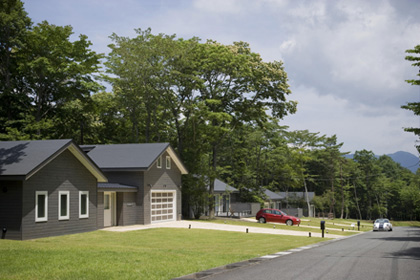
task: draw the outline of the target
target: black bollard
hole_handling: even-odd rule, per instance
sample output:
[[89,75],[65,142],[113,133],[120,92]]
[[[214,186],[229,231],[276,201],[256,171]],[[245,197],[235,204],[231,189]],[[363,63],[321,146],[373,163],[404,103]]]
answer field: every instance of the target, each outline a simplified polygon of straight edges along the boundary
[[320,227],[322,231],[322,238],[324,238],[325,223],[325,221],[321,221],[320,223]]

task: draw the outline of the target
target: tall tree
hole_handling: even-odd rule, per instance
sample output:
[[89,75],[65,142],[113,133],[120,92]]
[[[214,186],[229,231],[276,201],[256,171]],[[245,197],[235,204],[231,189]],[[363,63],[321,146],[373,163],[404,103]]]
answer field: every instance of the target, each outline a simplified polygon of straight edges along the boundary
[[[342,147],[343,143],[337,143],[337,139],[336,135],[329,137],[322,137],[322,148],[316,150],[316,155],[317,161],[325,167],[325,171],[324,175],[328,180],[330,184],[331,190],[331,197],[329,213],[333,213],[335,217],[336,192],[335,187],[338,181],[340,186],[342,197],[342,201],[344,200],[344,196],[343,181],[341,180],[342,168],[342,157],[344,154],[340,152],[340,148]],[[345,209],[342,208],[342,214]],[[344,206],[344,204],[341,205]]]
[[16,121],[16,117],[20,115],[28,105],[29,101],[24,92],[20,89],[23,76],[19,73],[18,68],[20,62],[18,54],[21,49],[25,46],[28,32],[33,24],[25,11],[24,12],[23,3],[19,0],[0,0],[0,134],[4,135],[8,133],[8,129],[20,129],[20,124]]
[[[416,75],[420,77],[420,45],[418,45],[411,49],[407,50],[406,53],[412,54],[414,55],[409,55],[404,58],[407,60],[413,62],[411,66],[415,66],[419,67],[419,73]],[[420,102],[410,102],[405,105],[404,105],[400,107],[407,110],[411,110],[416,116],[420,116]],[[420,127],[413,127],[409,128],[405,128],[405,131],[413,133],[419,137],[419,142],[420,140]],[[415,85],[420,86],[420,79],[414,79],[410,80],[405,81],[411,84],[411,85]],[[420,154],[420,144],[416,146],[418,150]]]
[[154,137],[160,133],[159,128],[155,129],[153,134],[153,125],[156,126],[165,121],[165,116],[158,120],[154,121],[160,113],[169,114],[167,104],[163,104],[165,99],[161,97],[165,92],[163,87],[165,86],[165,77],[168,73],[168,64],[172,57],[170,52],[174,44],[175,35],[165,35],[163,34],[153,35],[150,28],[145,30],[136,29],[137,36],[134,38],[123,37],[113,34],[110,38],[115,42],[110,45],[111,51],[106,62],[107,72],[113,75],[113,77],[108,77],[118,98],[132,125],[132,142],[152,142]]
[[200,77],[203,81],[203,86],[199,89],[202,113],[207,125],[207,135],[206,140],[210,145],[211,162],[210,185],[209,191],[210,197],[209,205],[210,211],[210,218],[214,216],[213,198],[214,194],[214,181],[217,175],[219,144],[228,132],[245,123],[253,121],[260,123],[267,119],[266,110],[271,110],[271,114],[277,118],[281,118],[290,113],[294,113],[296,109],[296,103],[292,101],[286,101],[286,96],[291,93],[288,87],[286,73],[281,62],[264,62],[259,54],[252,52],[248,44],[243,42],[236,42],[232,45],[223,45],[214,41],[210,41],[201,45],[199,73]]
[[[98,91],[101,87],[94,79],[93,74],[98,72],[101,56],[89,49],[91,44],[85,35],[80,35],[78,40],[71,42],[69,37],[73,34],[71,25],[63,27],[49,24],[45,21],[32,28],[34,29],[28,34],[28,42],[20,54],[27,62],[20,65],[19,68],[24,75],[25,90],[34,105],[32,109],[32,114],[34,118],[35,124],[47,123],[49,120],[53,119],[58,110],[60,110],[66,102],[77,99],[83,102],[90,97],[90,93]],[[38,125],[34,130],[35,136],[39,138],[52,136],[55,133]]]
[[310,161],[314,159],[314,151],[319,149],[321,147],[324,140],[325,136],[318,136],[319,133],[312,133],[307,130],[301,131],[293,131],[289,133],[289,142],[291,146],[292,154],[291,160],[293,161],[293,169],[295,173],[293,177],[298,179],[301,187],[303,185],[305,193],[305,198],[308,209],[308,215],[313,216],[312,210],[310,204],[309,198],[308,181],[311,181],[312,177],[308,171],[307,164]]
[[374,203],[375,196],[374,189],[375,184],[377,184],[380,176],[380,170],[376,162],[377,160],[373,152],[365,150],[360,151],[356,151],[354,156],[354,160],[358,163],[358,167],[361,172],[361,181],[364,188],[364,208],[366,212],[365,218],[371,219],[373,215]]

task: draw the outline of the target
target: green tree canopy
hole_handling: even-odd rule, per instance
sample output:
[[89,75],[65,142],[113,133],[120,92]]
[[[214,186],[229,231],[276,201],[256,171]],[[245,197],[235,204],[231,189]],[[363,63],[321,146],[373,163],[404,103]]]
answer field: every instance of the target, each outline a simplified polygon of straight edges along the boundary
[[[417,75],[419,78],[420,76],[420,45],[418,45],[411,49],[407,50],[406,53],[411,54],[405,57],[405,59],[409,61],[413,62],[412,65],[413,66],[419,67],[419,71]],[[420,102],[410,102],[405,105],[401,106],[401,108],[412,111],[413,112],[415,116],[420,116]],[[405,128],[405,131],[413,133],[419,137],[419,142],[420,140],[420,127],[412,127],[408,128]],[[409,84],[420,86],[420,78],[416,79],[406,80],[406,82],[411,83]],[[418,150],[420,154],[420,144],[416,146]]]

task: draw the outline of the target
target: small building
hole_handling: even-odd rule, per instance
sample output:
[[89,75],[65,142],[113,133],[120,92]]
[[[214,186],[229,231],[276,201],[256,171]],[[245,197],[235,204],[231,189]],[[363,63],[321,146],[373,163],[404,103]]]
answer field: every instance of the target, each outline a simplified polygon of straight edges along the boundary
[[238,202],[239,198],[239,191],[235,188],[232,187],[219,179],[215,179],[214,187],[215,209],[215,216],[226,216],[230,215],[232,211],[231,204]]
[[99,167],[108,179],[108,183],[99,183],[98,188],[98,227],[121,226],[181,220],[181,176],[188,173],[180,159],[168,143],[150,143],[148,144],[122,144],[81,146],[87,154]]
[[283,201],[285,197],[279,194],[266,189],[264,191],[265,198],[264,201],[264,208],[282,209],[282,202]]
[[[308,207],[306,199],[306,192],[279,192],[278,194],[283,197],[281,204],[282,208],[278,208],[289,214],[294,215],[300,217],[304,216],[308,217],[309,215]],[[315,209],[312,203],[313,197],[314,199],[315,193],[313,192],[308,192],[308,197],[310,205],[312,209],[312,215],[316,214],[315,213]]]
[[94,162],[71,140],[43,140],[41,141],[8,141],[0,142],[0,216],[1,238],[20,240],[92,231],[97,229],[98,203],[97,184],[107,182],[106,177]]

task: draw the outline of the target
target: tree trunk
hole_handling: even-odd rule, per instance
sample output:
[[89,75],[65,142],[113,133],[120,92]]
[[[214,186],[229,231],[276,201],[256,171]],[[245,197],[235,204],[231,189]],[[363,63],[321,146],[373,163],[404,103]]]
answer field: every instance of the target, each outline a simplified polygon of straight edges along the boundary
[[341,207],[341,214],[340,218],[343,219],[344,215],[344,188],[343,184],[342,167],[340,163],[340,175],[341,179],[340,177],[341,187],[341,196],[342,200]]
[[355,199],[358,212],[360,221],[362,218],[361,211],[358,203],[358,199],[356,191],[356,187],[354,183],[353,181],[354,191]]
[[306,180],[303,176],[304,187],[305,189],[306,201],[308,209],[308,215],[309,217],[313,217],[312,209],[310,205],[309,197],[306,181]]
[[335,201],[334,184],[334,178],[331,178],[331,192],[332,194],[330,206],[329,213],[333,213],[335,210]]
[[216,170],[217,162],[217,150],[216,145],[217,144],[213,143],[212,152],[212,163],[211,170],[212,168],[212,173],[210,177],[209,194],[209,218],[212,219],[215,217],[215,211],[214,206],[215,208],[214,201],[214,186]]

